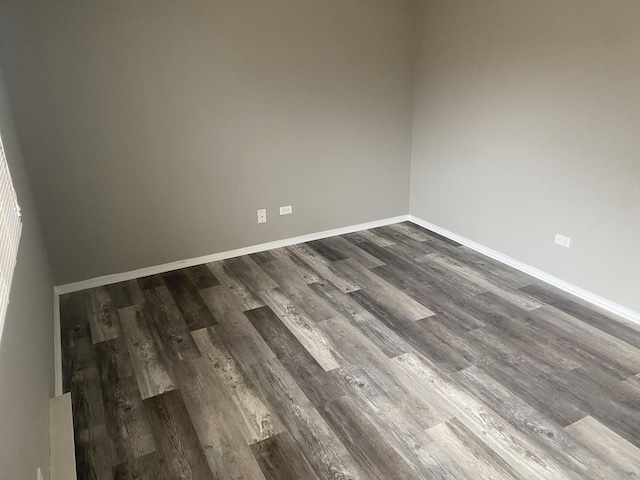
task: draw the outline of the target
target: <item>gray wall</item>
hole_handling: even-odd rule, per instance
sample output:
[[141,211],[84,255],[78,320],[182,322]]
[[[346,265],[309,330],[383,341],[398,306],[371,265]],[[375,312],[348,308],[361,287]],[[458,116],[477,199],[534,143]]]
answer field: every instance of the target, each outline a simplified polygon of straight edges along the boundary
[[[640,312],[640,256],[637,244],[640,238],[640,28],[640,3],[636,0],[549,0],[527,1],[501,0],[423,0],[419,16],[411,186],[411,213]],[[553,244],[555,232],[572,237],[570,250]]]
[[[294,236],[404,214],[408,211],[412,108],[412,59],[414,4],[413,0],[202,0],[84,1],[6,0],[2,54],[8,67],[7,81],[37,199],[56,283],[60,284]],[[293,204],[294,215],[279,218],[276,207]],[[257,225],[256,209],[268,208],[268,223]]]
[[41,466],[48,479],[49,457],[49,396],[53,394],[54,387],[53,348],[53,285],[35,208],[23,163],[18,139],[15,133],[0,69],[0,130],[14,184],[23,213],[23,227],[9,305],[3,332],[0,338],[0,478],[10,480],[36,480],[36,467]]

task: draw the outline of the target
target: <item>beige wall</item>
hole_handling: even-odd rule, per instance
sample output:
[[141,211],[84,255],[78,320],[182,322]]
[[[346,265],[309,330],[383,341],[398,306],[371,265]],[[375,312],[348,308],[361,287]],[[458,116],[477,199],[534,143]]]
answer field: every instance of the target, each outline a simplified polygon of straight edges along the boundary
[[53,394],[54,387],[53,348],[53,285],[36,212],[22,160],[20,147],[14,129],[9,106],[7,102],[2,74],[0,70],[0,130],[7,158],[23,215],[23,228],[10,298],[10,302],[0,342],[0,478],[10,480],[36,480],[36,467],[41,466],[44,474],[48,479],[49,455],[49,396]]
[[[193,0],[178,2],[171,0],[58,2],[29,0],[6,2],[2,54],[10,69],[7,80],[43,223],[56,283],[59,284],[407,213],[411,141],[413,0]],[[268,208],[268,223],[257,225],[256,209]],[[292,204],[294,215],[279,218],[276,208]]]
[[[57,283],[63,283],[401,214],[407,211],[638,311],[638,284],[633,274],[640,266],[635,243],[640,234],[639,149],[640,99],[637,90],[640,67],[639,3],[634,0],[538,0],[531,2],[504,0],[421,0],[416,60],[412,63],[414,4],[412,0],[272,0],[233,0],[62,2],[8,0],[2,3],[0,53],[7,65],[7,81]],[[552,244],[555,232],[572,237],[571,250]],[[254,212],[268,208],[268,224],[257,225]],[[294,215],[279,218],[276,208],[292,203]],[[412,146],[411,208],[407,190]],[[411,91],[415,65],[415,93]]]
[[[548,0],[526,1],[502,0],[423,0],[419,17],[411,185],[411,213],[630,308],[640,312],[640,249],[640,28],[640,2],[633,0]],[[570,250],[553,244],[555,232],[573,238]]]

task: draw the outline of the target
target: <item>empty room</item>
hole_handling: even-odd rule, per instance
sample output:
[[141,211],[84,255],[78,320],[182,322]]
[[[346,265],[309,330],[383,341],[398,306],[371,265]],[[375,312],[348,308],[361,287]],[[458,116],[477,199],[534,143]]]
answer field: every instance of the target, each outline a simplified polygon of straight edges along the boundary
[[640,0],[79,0],[0,0],[0,480],[405,480],[622,480],[640,476]]

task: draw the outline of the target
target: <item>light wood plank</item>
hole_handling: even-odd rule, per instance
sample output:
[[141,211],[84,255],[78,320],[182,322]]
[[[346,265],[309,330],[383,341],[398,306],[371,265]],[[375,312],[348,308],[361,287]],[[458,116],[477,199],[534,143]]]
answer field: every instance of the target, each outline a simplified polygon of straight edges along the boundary
[[209,466],[215,478],[239,480],[250,479],[262,480],[264,477],[247,444],[246,436],[238,425],[243,425],[238,408],[224,384],[212,368],[208,358],[202,357],[180,364],[177,375],[179,379],[180,388],[187,410],[192,421]]
[[169,362],[161,346],[155,329],[150,329],[144,307],[139,305],[131,306],[119,310],[122,327],[140,392],[143,399],[149,398],[177,388]]
[[175,390],[144,400],[145,407],[155,440],[160,461],[159,465],[167,478],[172,479],[215,480],[208,465],[180,392]]
[[247,444],[258,442],[284,431],[281,421],[264,400],[232,356],[224,347],[220,339],[213,329],[203,329],[192,333],[198,347],[208,362],[209,368],[216,373],[218,377],[229,392],[239,411],[241,423],[238,425],[245,436]]
[[346,278],[337,271],[328,261],[323,258],[316,252],[308,246],[304,244],[298,244],[287,249],[294,254],[307,264],[321,277],[333,284],[342,291],[346,293],[359,290],[360,286],[355,282]]
[[434,312],[405,294],[405,293],[391,285],[382,278],[371,271],[363,267],[351,259],[336,262],[335,267],[347,277],[358,283],[368,293],[375,298],[377,302],[382,303],[402,317],[411,320],[416,320],[428,317],[434,315]]
[[640,449],[623,438],[590,416],[588,416],[564,428],[567,432],[591,450],[593,454],[603,458],[623,471],[625,476],[619,478],[640,478]]
[[333,480],[337,478],[348,480],[362,479],[367,478],[363,471],[309,401],[277,359],[252,365],[253,379],[279,413],[286,428],[299,445],[304,446],[305,456],[316,474],[320,479]]
[[264,304],[257,296],[252,293],[250,289],[239,280],[235,276],[227,266],[221,262],[208,263],[208,267],[214,274],[219,281],[231,292],[236,301],[239,305],[241,310],[246,311],[264,306]]
[[99,287],[88,292],[89,323],[91,328],[92,340],[94,344],[119,337],[121,333],[120,324],[117,311],[114,306],[107,291],[104,287]]
[[259,334],[252,326],[246,317],[240,310],[239,306],[230,291],[222,286],[200,290],[200,294],[214,315],[219,321],[214,329],[228,348],[233,350],[235,358],[246,366],[268,359],[273,358],[273,354]]
[[283,293],[280,289],[274,289],[261,292],[261,299],[266,303],[321,366],[326,372],[340,366],[339,357],[333,346],[311,318],[302,311],[298,310],[288,298]]

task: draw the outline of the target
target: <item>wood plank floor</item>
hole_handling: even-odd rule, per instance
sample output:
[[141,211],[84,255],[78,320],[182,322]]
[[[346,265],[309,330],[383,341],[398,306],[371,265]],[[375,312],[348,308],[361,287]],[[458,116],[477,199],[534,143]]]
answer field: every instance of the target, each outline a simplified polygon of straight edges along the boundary
[[382,479],[619,479],[640,477],[640,329],[536,280],[411,223],[402,223],[61,296],[64,390],[72,393],[78,478],[82,479]]

